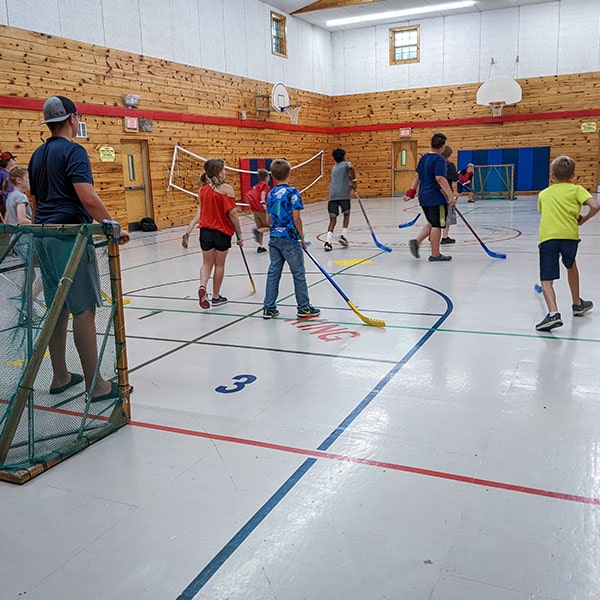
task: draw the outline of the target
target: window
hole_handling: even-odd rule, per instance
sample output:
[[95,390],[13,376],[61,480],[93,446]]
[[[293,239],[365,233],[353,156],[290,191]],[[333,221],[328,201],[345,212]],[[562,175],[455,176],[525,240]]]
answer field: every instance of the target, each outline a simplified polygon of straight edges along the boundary
[[273,54],[287,58],[286,26],[286,17],[280,14],[271,11],[271,30],[272,52]]
[[419,62],[419,55],[420,51],[419,44],[419,36],[420,30],[419,26],[411,26],[413,27],[394,28],[390,29],[390,65]]

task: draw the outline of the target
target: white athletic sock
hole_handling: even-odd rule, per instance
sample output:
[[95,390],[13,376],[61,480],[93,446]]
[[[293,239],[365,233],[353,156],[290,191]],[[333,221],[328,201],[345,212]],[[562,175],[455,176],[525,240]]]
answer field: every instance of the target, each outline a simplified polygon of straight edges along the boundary
[[328,230],[326,238],[326,242],[331,243],[333,235],[333,233],[329,231]]
[[346,228],[342,228],[342,235],[346,236],[348,233],[348,229]]

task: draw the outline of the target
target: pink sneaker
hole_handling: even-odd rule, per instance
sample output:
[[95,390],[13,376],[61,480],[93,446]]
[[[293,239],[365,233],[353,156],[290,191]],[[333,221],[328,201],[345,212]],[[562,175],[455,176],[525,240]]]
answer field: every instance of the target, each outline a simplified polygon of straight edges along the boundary
[[201,286],[198,289],[198,294],[199,304],[202,309],[208,309],[210,308],[210,304],[208,299],[208,295],[206,290],[205,287]]

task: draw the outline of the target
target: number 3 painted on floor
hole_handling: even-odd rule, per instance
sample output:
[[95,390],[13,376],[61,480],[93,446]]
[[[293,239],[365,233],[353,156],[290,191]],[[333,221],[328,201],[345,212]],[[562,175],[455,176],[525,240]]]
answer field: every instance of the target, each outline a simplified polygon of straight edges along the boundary
[[247,374],[242,374],[231,377],[236,381],[231,388],[223,385],[217,387],[215,390],[220,393],[232,393],[237,392],[243,390],[246,385],[254,382],[257,378],[256,376]]

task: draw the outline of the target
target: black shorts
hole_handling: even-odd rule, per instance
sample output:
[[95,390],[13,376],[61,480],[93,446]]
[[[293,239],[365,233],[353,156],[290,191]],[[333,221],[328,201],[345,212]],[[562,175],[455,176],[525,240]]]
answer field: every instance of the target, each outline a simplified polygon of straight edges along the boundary
[[330,218],[336,218],[340,212],[345,215],[350,213],[350,199],[343,199],[339,200],[328,200],[328,211]]
[[228,251],[231,247],[231,236],[228,235],[216,229],[200,228],[200,246],[203,251],[209,251],[214,249],[218,251]]
[[560,278],[560,271],[559,258],[562,258],[562,262],[566,269],[571,269],[575,261],[578,248],[579,240],[551,239],[543,242],[539,244],[539,254],[540,276],[540,281],[552,281]]
[[446,219],[447,215],[448,205],[444,204],[445,205],[429,206],[423,206],[421,207],[427,220],[432,227],[439,228],[444,228],[446,225]]

